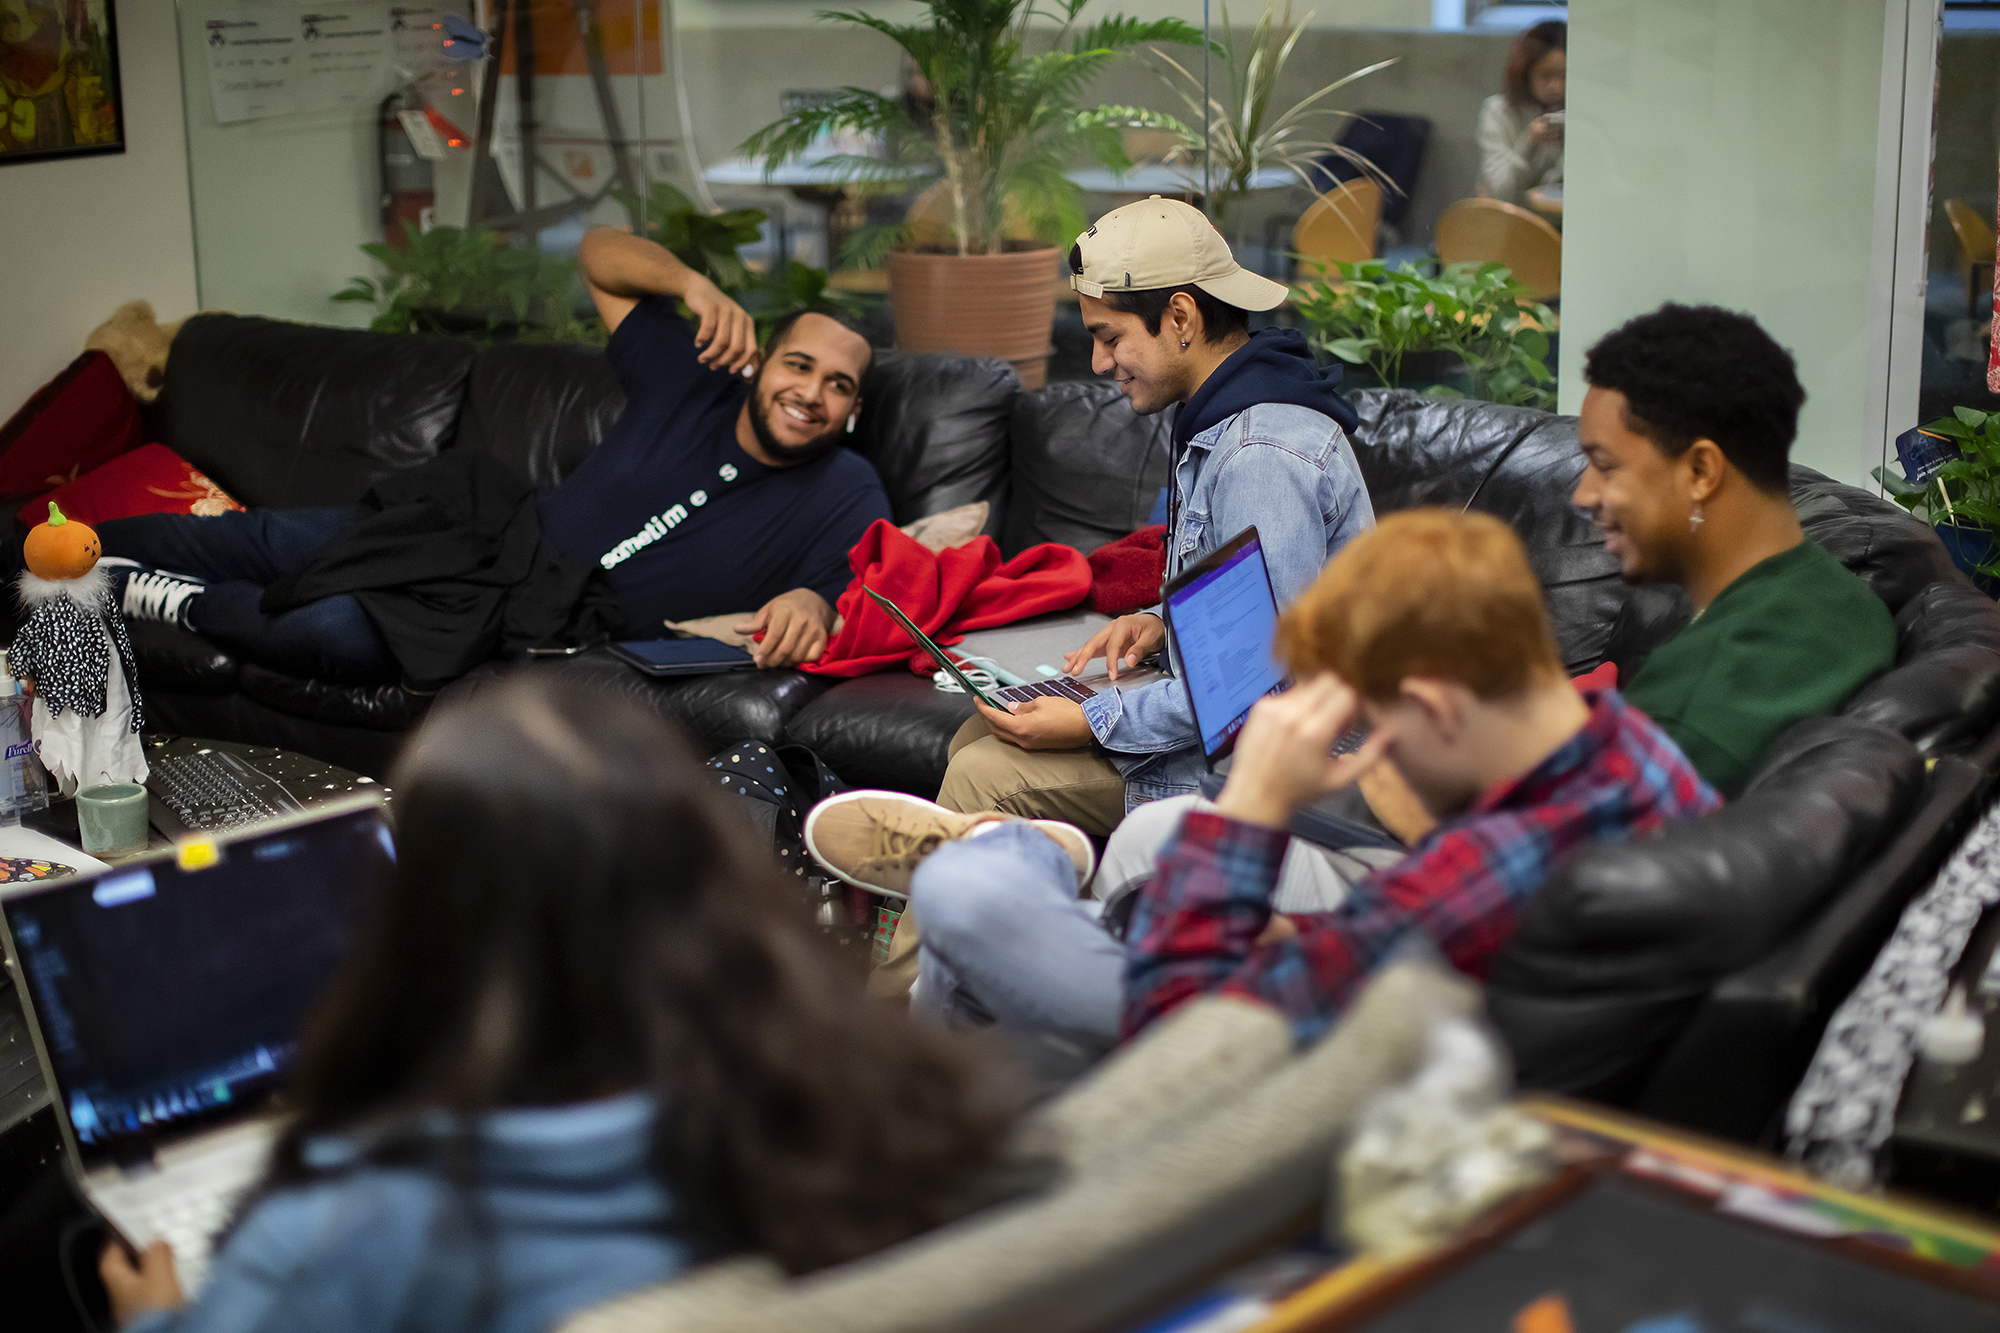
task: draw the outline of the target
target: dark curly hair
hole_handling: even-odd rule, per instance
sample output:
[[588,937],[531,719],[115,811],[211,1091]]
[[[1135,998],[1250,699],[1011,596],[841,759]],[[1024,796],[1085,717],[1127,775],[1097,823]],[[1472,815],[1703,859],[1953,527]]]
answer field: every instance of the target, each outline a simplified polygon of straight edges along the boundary
[[1792,356],[1748,315],[1714,306],[1668,305],[1634,319],[1600,339],[1587,354],[1583,373],[1591,385],[1619,392],[1625,396],[1627,425],[1671,458],[1679,458],[1697,439],[1712,439],[1730,463],[1766,493],[1783,493],[1787,487],[1788,459],[1805,395]]
[[[1183,293],[1191,298],[1203,320],[1203,343],[1208,344],[1222,343],[1239,334],[1248,334],[1249,312],[1225,302],[1192,283],[1174,287],[1150,289],[1107,289],[1101,299],[1113,311],[1138,315],[1149,336],[1158,336],[1173,295]],[[1081,275],[1084,266],[1079,245],[1071,247],[1070,272]]]
[[[1017,1102],[1014,1089],[958,1041],[867,999],[860,974],[819,937],[777,866],[678,735],[651,709],[617,697],[515,677],[493,691],[434,712],[397,768],[398,864],[345,965],[308,1026],[289,1096],[297,1116],[277,1144],[267,1189],[326,1178],[302,1151],[310,1135],[354,1133],[370,1146],[363,1162],[432,1162],[458,1185],[473,1237],[484,1229],[473,1194],[474,1126],[492,1108],[563,1105],[634,1089],[652,1090],[660,1107],[651,1165],[674,1195],[678,1229],[706,1253],[743,1249],[769,1254],[796,1273],[865,1255],[980,1206],[996,1187]],[[440,1147],[421,1118],[443,1111],[461,1128]]]

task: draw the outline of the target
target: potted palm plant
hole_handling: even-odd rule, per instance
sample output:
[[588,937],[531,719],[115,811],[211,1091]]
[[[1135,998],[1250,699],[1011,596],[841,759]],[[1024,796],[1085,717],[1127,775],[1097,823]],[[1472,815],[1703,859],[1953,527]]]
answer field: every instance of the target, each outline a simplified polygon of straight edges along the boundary
[[[1051,11],[1034,0],[927,0],[927,19],[905,25],[861,13],[821,12],[819,19],[882,32],[906,51],[931,94],[919,102],[852,87],[786,115],[747,140],[742,150],[773,168],[806,153],[817,140],[839,130],[880,136],[892,149],[882,158],[843,154],[817,159],[818,165],[864,187],[906,177],[911,165],[924,162],[939,170],[950,206],[949,245],[918,246],[903,227],[866,229],[849,248],[853,259],[887,259],[899,347],[998,356],[1013,362],[1030,388],[1042,381],[1049,348],[1061,245],[1083,229],[1081,194],[1063,171],[1088,157],[1119,171],[1129,167],[1118,132],[1127,125],[1172,125],[1171,119],[1128,106],[1083,106],[1081,91],[1128,49],[1146,43],[1200,43],[1200,32],[1178,19],[1146,21],[1116,15],[1081,27],[1077,18],[1090,0],[1055,0]],[[1039,20],[1055,23],[1053,39],[1030,27]],[[1031,240],[1009,239],[1009,231],[1029,233]]]
[[1225,4],[1221,9],[1223,35],[1220,47],[1228,83],[1228,97],[1206,95],[1203,79],[1164,51],[1153,52],[1172,72],[1161,71],[1162,78],[1192,113],[1195,124],[1173,123],[1179,142],[1166,159],[1187,173],[1194,188],[1203,190],[1205,210],[1220,228],[1235,205],[1250,191],[1260,171],[1275,168],[1288,172],[1302,185],[1318,194],[1324,180],[1315,178],[1314,167],[1329,155],[1345,159],[1386,189],[1396,188],[1374,163],[1328,136],[1329,123],[1353,118],[1351,114],[1323,105],[1323,100],[1350,83],[1396,63],[1396,57],[1353,71],[1281,110],[1273,100],[1278,83],[1312,13],[1293,23],[1289,2],[1281,13],[1268,6],[1255,26],[1248,47],[1238,50]]

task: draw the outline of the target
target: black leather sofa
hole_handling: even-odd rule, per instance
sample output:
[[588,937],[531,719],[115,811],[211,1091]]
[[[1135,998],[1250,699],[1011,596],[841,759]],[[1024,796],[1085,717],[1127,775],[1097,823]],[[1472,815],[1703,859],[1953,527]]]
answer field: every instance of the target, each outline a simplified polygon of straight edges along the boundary
[[[1645,842],[1592,849],[1540,894],[1489,980],[1489,1012],[1516,1052],[1523,1082],[1635,1106],[1745,1140],[1765,1134],[1827,1017],[1988,790],[2000,711],[2000,611],[1959,575],[1930,531],[1883,500],[1796,467],[1791,491],[1809,533],[1867,579],[1898,618],[1899,663],[1834,718],[1806,720],[1784,738],[1740,799],[1719,815]],[[158,437],[248,504],[351,502],[373,477],[451,448],[484,448],[550,484],[588,455],[623,405],[617,385],[597,353],[575,347],[476,347],[447,339],[369,334],[203,314],[180,330],[152,422]],[[882,352],[864,384],[865,411],[853,445],[881,472],[899,523],[978,499],[993,505],[988,529],[1008,555],[1040,540],[1064,541],[1088,551],[1141,525],[1169,472],[1168,422],[1134,417],[1108,385],[1069,383],[1025,393],[999,362]],[[1628,676],[1688,614],[1677,592],[1624,587],[1596,531],[1567,502],[1581,465],[1574,418],[1400,391],[1358,391],[1357,455],[1379,513],[1425,503],[1473,507],[1504,517],[1521,533],[1544,584],[1567,666],[1578,673],[1610,659]],[[834,683],[789,670],[655,682],[598,653],[528,668],[559,673],[572,688],[638,693],[712,748],[746,737],[810,745],[850,782],[935,793],[950,738],[971,707],[905,672]],[[397,687],[295,679],[234,659],[190,634],[137,626],[140,679],[156,725],[183,732],[287,746],[381,776],[404,732],[430,703]],[[475,691],[505,668],[495,663],[449,688]]]

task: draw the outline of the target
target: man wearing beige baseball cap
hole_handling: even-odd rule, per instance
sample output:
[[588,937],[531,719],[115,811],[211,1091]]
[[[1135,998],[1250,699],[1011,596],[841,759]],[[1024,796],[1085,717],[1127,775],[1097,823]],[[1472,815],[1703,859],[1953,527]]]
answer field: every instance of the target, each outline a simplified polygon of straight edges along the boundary
[[[1372,508],[1347,436],[1358,418],[1338,392],[1339,370],[1317,367],[1303,338],[1291,329],[1248,330],[1249,312],[1275,309],[1288,295],[1285,286],[1242,268],[1206,216],[1184,203],[1155,196],[1106,214],[1078,238],[1068,255],[1071,281],[1093,342],[1093,369],[1114,379],[1136,413],[1150,415],[1178,405],[1167,555],[1168,579],[1255,524],[1281,606],[1305,591],[1334,552],[1373,523]],[[1060,698],[1036,698],[1005,714],[983,706],[956,736],[939,803],[958,812],[998,810],[1024,817],[1060,819],[1102,836],[1141,801],[1194,792],[1206,767],[1185,686],[1171,677],[1135,688],[1103,690],[1081,704]],[[1103,656],[1112,675],[1169,646],[1161,617],[1150,610],[1116,620],[1065,659],[1070,673]]]

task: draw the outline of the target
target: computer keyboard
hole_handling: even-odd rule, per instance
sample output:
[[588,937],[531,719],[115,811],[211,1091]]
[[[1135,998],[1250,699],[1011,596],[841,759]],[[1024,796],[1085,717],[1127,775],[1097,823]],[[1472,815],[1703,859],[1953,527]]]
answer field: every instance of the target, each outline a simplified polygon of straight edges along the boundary
[[152,1239],[165,1239],[171,1246],[175,1256],[177,1274],[186,1290],[193,1291],[202,1285],[211,1257],[214,1238],[228,1221],[232,1210],[244,1191],[240,1188],[205,1192],[190,1192],[160,1201],[139,1216]]
[[163,756],[152,761],[146,787],[191,832],[229,828],[258,822],[303,810],[303,804],[277,780],[234,755],[222,751],[206,750],[188,755]]
[[1006,687],[992,692],[994,697],[1008,703],[1023,702],[1036,697],[1057,697],[1079,702],[1094,695],[1097,692],[1068,675],[1047,680]]

